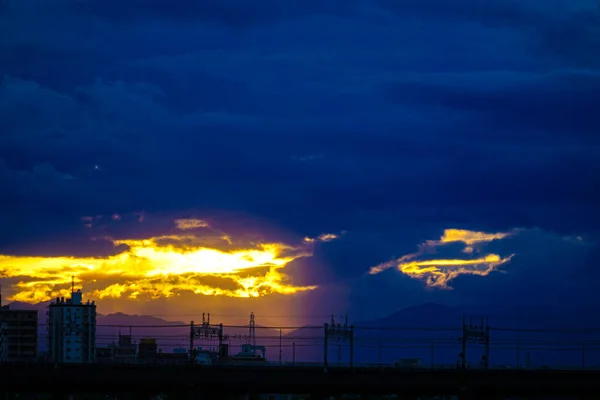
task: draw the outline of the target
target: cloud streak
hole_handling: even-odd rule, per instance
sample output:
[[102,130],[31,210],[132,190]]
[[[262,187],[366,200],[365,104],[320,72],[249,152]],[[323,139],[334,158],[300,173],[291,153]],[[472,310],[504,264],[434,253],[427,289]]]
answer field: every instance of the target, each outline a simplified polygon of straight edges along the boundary
[[203,220],[197,219],[179,219],[175,220],[176,227],[180,230],[186,230],[202,228],[206,228],[210,227],[209,223]]
[[[329,233],[325,233],[320,235],[315,238],[307,237],[304,238],[304,242],[308,243],[323,242],[327,242],[338,239],[341,235]],[[344,232],[341,233],[344,234]]]
[[418,252],[405,255],[395,260],[371,267],[369,274],[374,275],[395,267],[404,274],[413,278],[425,281],[428,287],[444,289],[451,289],[449,282],[461,275],[487,276],[501,265],[510,261],[513,255],[502,257],[496,254],[488,254],[465,259],[452,258],[430,259],[423,260],[422,258],[436,253],[440,247],[454,243],[462,243],[466,245],[461,252],[469,254],[479,253],[484,245],[496,240],[501,240],[516,234],[520,230],[514,230],[507,232],[490,233],[456,229],[446,229],[439,240],[429,240],[420,245]]
[[520,230],[517,229],[507,232],[490,233],[466,230],[458,229],[446,229],[439,241],[430,240],[426,241],[424,250],[431,249],[441,245],[460,242],[466,245],[462,252],[467,253],[473,253],[479,245],[491,242],[491,241],[504,239],[515,234]]

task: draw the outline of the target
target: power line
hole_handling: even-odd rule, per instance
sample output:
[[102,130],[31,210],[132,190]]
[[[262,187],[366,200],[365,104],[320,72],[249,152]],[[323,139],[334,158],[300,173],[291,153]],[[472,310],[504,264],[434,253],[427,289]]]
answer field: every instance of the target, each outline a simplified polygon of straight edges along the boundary
[[[326,319],[330,317],[329,315],[302,314],[292,314],[270,315],[266,315],[260,314],[260,319],[273,319],[278,318],[282,319],[297,318]],[[149,314],[145,315],[145,316],[162,318],[160,317],[201,317],[203,313],[185,313],[179,314],[170,313],[166,314]],[[245,314],[231,314],[211,313],[212,316],[225,317],[245,318],[248,316]]]
[[387,327],[365,326],[355,326],[355,330],[370,330],[393,331],[450,331],[460,331],[460,328],[452,327]]
[[[495,327],[490,329],[497,332],[552,333],[600,333],[600,328],[562,329],[550,328],[546,329],[510,328]],[[460,331],[460,328],[450,327],[395,327],[361,326],[355,326],[355,330],[386,331],[411,331],[430,332],[453,331]],[[190,324],[137,325],[139,324],[97,324],[96,327],[129,329],[130,328],[151,328],[155,329],[178,328],[189,328]],[[256,325],[255,329],[286,330],[324,329],[322,325],[284,326],[262,326]],[[248,325],[229,325],[223,324],[223,328],[244,329],[248,329]],[[49,326],[49,323],[37,323],[39,327]]]
[[508,328],[494,327],[490,329],[493,331],[514,332],[544,333],[600,333],[600,328],[591,328],[569,329],[561,329],[551,328],[545,329],[539,328],[535,329],[521,328]]
[[[284,330],[288,330],[313,329],[323,329],[323,326],[260,326],[256,325],[255,328],[258,329]],[[223,324],[224,329],[225,328],[229,328],[248,329],[248,325],[227,325]]]
[[[554,346],[554,348],[559,348],[556,346],[580,348],[584,344],[590,351],[600,347],[600,341],[596,340],[590,341],[533,341],[511,340],[503,339],[501,340],[491,341],[490,346],[499,349],[507,349],[518,344],[518,349],[523,350],[527,348],[534,349],[540,349],[540,346]],[[356,337],[355,344],[374,343],[426,344],[447,345],[454,348],[460,345],[458,338],[436,337],[438,338],[407,338],[373,337]],[[280,339],[285,342],[317,341],[320,345],[324,336],[284,336],[280,337],[276,335],[257,335],[255,338],[259,340],[276,341]],[[177,334],[170,334],[156,333],[151,336],[156,339],[162,339],[185,340],[190,338],[186,333]],[[102,333],[95,336],[99,339],[117,339],[120,335],[116,333]],[[229,336],[227,341],[244,341],[247,337]],[[38,338],[47,338],[49,334],[43,333],[38,333]],[[148,334],[134,335],[133,336],[143,337]],[[206,338],[197,339],[203,341],[212,340]],[[335,343],[339,345],[347,346],[347,344],[341,343]],[[365,344],[367,347],[371,344]]]

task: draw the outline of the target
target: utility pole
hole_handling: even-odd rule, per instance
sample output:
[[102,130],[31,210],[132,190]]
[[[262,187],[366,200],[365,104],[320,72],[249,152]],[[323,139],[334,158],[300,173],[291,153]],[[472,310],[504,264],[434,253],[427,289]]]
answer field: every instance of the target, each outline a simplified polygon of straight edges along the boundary
[[328,346],[329,328],[329,324],[325,322],[324,327],[324,367],[326,371],[328,364]]
[[350,358],[349,363],[350,361],[350,366],[353,366],[354,364],[354,325],[351,325],[350,328],[350,335],[349,339],[350,345]]
[[218,346],[219,352],[220,354],[223,348],[223,341],[227,339],[223,332],[223,325],[224,324],[220,323],[218,329],[217,338],[218,336]]
[[195,362],[193,354],[194,346],[195,331],[194,326],[194,321],[190,321],[190,330],[189,345],[190,363],[193,364]]
[[255,321],[255,316],[253,312],[250,315],[249,330],[248,341],[252,346],[256,346],[256,342]]
[[489,328],[488,318],[484,316],[480,317],[480,324],[474,323],[473,320],[473,316],[469,317],[469,322],[467,325],[465,316],[463,314],[462,323],[462,332],[461,343],[462,351],[460,355],[462,369],[466,369],[467,359],[466,351],[467,349],[467,344],[483,344],[485,348],[485,352],[482,358],[482,365],[484,369],[488,369],[489,361],[490,326]]
[[461,367],[463,370],[466,369],[466,358],[467,360],[466,353],[467,336],[465,333],[465,317],[463,314],[462,319],[462,326],[461,347],[461,352],[459,356],[461,360]]
[[280,327],[279,332],[279,363],[281,366],[282,362],[282,330]]
[[485,369],[489,368],[490,346],[490,328],[487,316],[485,318],[485,333],[484,337],[485,355],[485,361],[484,365]]

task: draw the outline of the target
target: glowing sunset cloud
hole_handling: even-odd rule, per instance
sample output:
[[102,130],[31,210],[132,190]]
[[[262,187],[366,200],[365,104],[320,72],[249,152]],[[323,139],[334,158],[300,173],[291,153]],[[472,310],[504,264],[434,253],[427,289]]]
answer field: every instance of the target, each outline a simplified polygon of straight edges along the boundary
[[327,233],[329,234],[322,234],[315,238],[306,237],[305,236],[304,241],[308,243],[321,242],[328,242],[339,238],[339,235],[333,234]]
[[312,244],[305,242],[297,247],[279,243],[264,243],[237,245],[230,236],[204,237],[189,235],[168,235],[139,240],[113,240],[113,245],[126,245],[128,249],[116,255],[95,258],[14,256],[0,255],[0,277],[14,279],[16,291],[9,300],[34,303],[48,300],[57,296],[67,296],[71,275],[85,283],[91,298],[152,298],[171,297],[183,291],[206,295],[220,295],[243,298],[264,296],[276,293],[286,295],[315,289],[315,286],[294,286],[282,269],[295,259],[312,256]]
[[462,252],[469,253],[473,253],[475,246],[482,243],[487,243],[493,240],[498,240],[506,238],[519,232],[518,228],[509,232],[488,233],[484,232],[455,229],[446,229],[439,241],[426,241],[426,247],[434,247],[439,245],[458,242],[462,242],[466,245]]
[[175,223],[178,229],[183,230],[187,230],[201,228],[208,228],[209,226],[208,222],[198,219],[176,219]]
[[403,273],[413,278],[424,280],[429,287],[449,289],[448,282],[460,275],[469,275],[486,276],[511,259],[513,255],[503,258],[496,254],[492,254],[470,259],[440,259],[416,260],[428,253],[435,253],[437,247],[452,243],[461,242],[465,244],[463,252],[471,254],[475,252],[475,246],[506,238],[518,232],[517,230],[510,232],[490,233],[453,229],[447,229],[439,240],[429,240],[419,246],[419,252],[409,254],[392,261],[380,264],[371,268],[369,274],[376,274],[388,269],[395,267]]

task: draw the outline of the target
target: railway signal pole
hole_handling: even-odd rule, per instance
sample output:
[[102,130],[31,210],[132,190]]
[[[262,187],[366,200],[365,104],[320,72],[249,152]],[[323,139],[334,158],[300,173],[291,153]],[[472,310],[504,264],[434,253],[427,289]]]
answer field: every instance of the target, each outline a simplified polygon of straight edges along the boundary
[[206,314],[202,313],[202,324],[199,326],[194,325],[194,321],[191,321],[190,328],[190,354],[191,362],[194,362],[192,357],[194,344],[194,339],[211,339],[218,338],[218,350],[220,357],[223,349],[223,342],[228,340],[230,336],[223,334],[223,324],[221,323],[215,326],[210,324],[210,313]]
[[333,340],[337,342],[343,342],[348,341],[350,346],[350,359],[349,362],[352,367],[354,363],[354,326],[352,325],[348,326],[348,318],[346,315],[344,325],[338,324],[336,326],[335,320],[333,315],[331,315],[331,324],[327,323],[324,324],[324,367],[327,368],[328,364],[328,352],[329,340]]
[[481,362],[484,369],[488,369],[489,363],[490,329],[487,316],[480,316],[479,323],[475,322],[472,316],[466,317],[463,314],[462,325],[462,335],[461,340],[462,350],[459,356],[462,369],[466,369],[467,365],[467,344],[480,344],[484,345],[485,351]]

